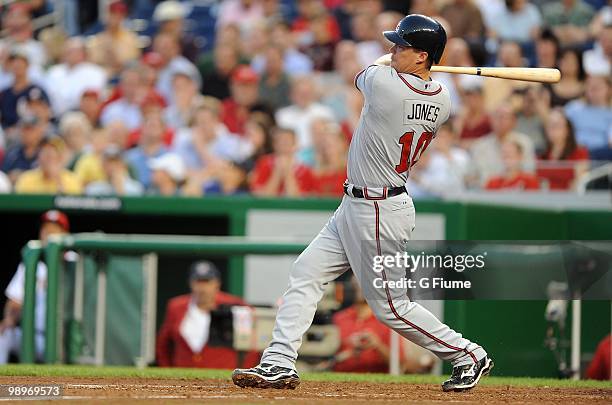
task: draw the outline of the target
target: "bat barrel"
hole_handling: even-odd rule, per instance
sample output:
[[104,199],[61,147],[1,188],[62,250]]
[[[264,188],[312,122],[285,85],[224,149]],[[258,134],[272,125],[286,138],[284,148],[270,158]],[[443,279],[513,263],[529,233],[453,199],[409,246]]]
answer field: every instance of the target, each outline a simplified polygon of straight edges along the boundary
[[543,68],[516,68],[494,67],[462,67],[440,66],[433,66],[431,71],[436,72],[443,72],[457,74],[466,74],[500,78],[505,79],[526,81],[546,83],[557,83],[560,79],[561,75],[559,69]]

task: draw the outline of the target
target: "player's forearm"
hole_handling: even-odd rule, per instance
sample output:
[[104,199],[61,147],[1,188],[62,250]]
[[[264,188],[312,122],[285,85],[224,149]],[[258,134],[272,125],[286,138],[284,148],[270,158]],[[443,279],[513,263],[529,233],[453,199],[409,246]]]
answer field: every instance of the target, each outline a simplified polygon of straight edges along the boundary
[[386,66],[390,66],[391,62],[391,54],[385,54],[377,59],[374,63],[375,65]]

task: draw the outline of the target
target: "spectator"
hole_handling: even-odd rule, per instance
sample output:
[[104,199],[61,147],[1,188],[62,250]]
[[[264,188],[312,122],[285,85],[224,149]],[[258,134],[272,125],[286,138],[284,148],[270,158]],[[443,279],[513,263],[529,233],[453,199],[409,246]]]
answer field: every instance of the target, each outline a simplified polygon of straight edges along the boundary
[[[485,105],[489,111],[492,111],[509,99],[516,88],[525,88],[526,82],[500,79],[492,77],[484,77],[483,92]],[[521,48],[519,44],[515,42],[505,42],[501,44],[498,53],[498,64],[503,67],[525,67]]]
[[7,40],[12,47],[19,47],[26,54],[30,64],[38,69],[42,69],[47,64],[47,56],[43,45],[34,38],[34,31],[32,25],[32,20],[30,8],[26,3],[16,2],[8,7],[8,11],[3,17],[2,26],[7,32]]
[[95,181],[90,183],[85,189],[85,194],[89,195],[120,196],[137,196],[142,195],[144,191],[142,185],[130,177],[127,166],[123,159],[121,149],[115,145],[109,145],[105,150],[103,154],[102,167],[106,181]]
[[[163,130],[162,139],[165,145],[169,147],[172,144],[174,136],[174,129],[167,125],[165,120],[168,115],[166,109],[166,103],[162,96],[154,90],[150,90],[140,101],[140,108],[141,116],[154,115],[162,122]],[[141,123],[141,126],[130,132],[126,141],[125,145],[127,148],[131,148],[137,145],[142,133],[144,124]]]
[[219,116],[221,107],[219,101],[210,97],[205,97],[194,111],[193,117],[190,128],[183,129],[178,133],[172,150],[179,155],[189,170],[197,171],[218,160],[229,160],[238,161],[246,157],[246,145],[242,139],[228,131],[227,127],[221,122]]
[[354,84],[354,79],[361,69],[361,65],[358,59],[355,43],[351,41],[341,41],[336,48],[335,59],[335,71],[319,77],[319,87],[323,92],[321,99],[321,103],[332,111],[334,116],[341,124],[343,130],[347,136],[347,140],[351,138],[354,130],[357,126],[363,104],[363,97]]
[[49,99],[41,89],[37,87],[32,87],[18,102],[18,111],[20,115],[30,114],[38,118],[42,123],[46,123],[46,132],[55,134],[57,130]]
[[515,140],[505,140],[501,147],[501,152],[504,168],[503,175],[490,177],[485,186],[487,190],[515,189],[522,190],[535,190],[539,189],[539,184],[538,180],[533,174],[525,172],[523,169],[525,163],[523,151],[521,143]]
[[583,44],[589,39],[589,25],[595,13],[592,7],[583,0],[561,0],[563,1],[552,2],[543,6],[543,16],[546,25],[552,27],[556,35],[564,46]]
[[189,14],[185,4],[175,0],[161,1],[156,7],[153,14],[153,20],[159,24],[159,32],[171,35],[179,41],[182,55],[193,63],[195,63],[199,50],[194,37],[190,34],[186,33],[184,29],[185,23],[185,19]]
[[515,129],[516,131],[526,135],[530,138],[534,146],[536,154],[540,155],[544,152],[545,146],[544,123],[549,111],[549,102],[543,89],[539,86],[531,84],[522,89],[515,89],[513,97],[517,100],[515,101],[517,112],[517,119]]
[[338,38],[334,37],[330,31],[329,24],[330,15],[324,12],[319,15],[313,16],[309,23],[309,31],[312,35],[312,40],[305,43],[299,49],[312,60],[314,70],[327,72],[333,69],[333,59],[334,51]]
[[[7,364],[10,354],[20,354],[22,330],[19,324],[21,317],[25,294],[25,266],[23,262],[18,265],[16,271],[5,291],[6,301],[0,326],[0,365]],[[39,261],[37,265],[36,274],[35,325],[34,348],[36,361],[43,361],[45,336],[47,277],[47,267],[43,261]],[[44,213],[41,217],[41,224],[39,232],[39,239],[45,246],[49,236],[66,234],[69,230],[69,221],[65,214],[56,210],[51,210]]]
[[125,28],[125,20],[128,13],[128,9],[125,3],[120,0],[114,0],[109,3],[107,16],[104,30],[90,38],[87,44],[90,60],[105,69],[109,77],[114,77],[118,75],[123,67],[128,63],[136,60],[140,55],[140,45],[138,36],[133,32]]
[[479,138],[488,134],[492,131],[491,123],[491,119],[485,108],[483,93],[483,85],[482,81],[473,81],[463,87],[463,91],[464,107],[458,116],[455,121],[459,134],[459,140],[462,147],[468,150],[473,142]]
[[21,118],[19,122],[19,142],[8,148],[3,162],[2,171],[9,175],[10,180],[14,183],[23,171],[32,169],[35,165],[40,149],[41,143],[46,134],[46,126],[38,118],[31,115],[26,115]]
[[540,28],[542,24],[541,16],[536,6],[530,3],[526,0],[506,0],[506,6],[494,19],[494,26],[490,27],[493,32],[493,36],[498,38],[503,41],[514,41],[524,44],[536,39],[538,37]]
[[163,136],[165,128],[161,114],[150,114],[144,117],[141,135],[137,146],[126,153],[126,161],[135,171],[137,180],[147,189],[151,184],[151,171],[148,162],[151,158],[159,157],[168,152],[166,147],[163,142]]
[[186,180],[186,168],[184,163],[180,156],[174,153],[166,153],[166,154],[150,159],[148,165],[151,172],[151,182],[148,188],[148,192],[152,195],[169,196],[178,196],[182,194],[182,187]]
[[15,185],[15,192],[20,193],[43,194],[81,194],[82,190],[82,185],[80,179],[72,172],[63,168],[63,160],[62,155],[65,148],[64,142],[58,137],[53,137],[49,138],[45,138],[41,144],[38,159],[38,168],[25,171],[19,176]]
[[248,66],[240,66],[233,71],[230,87],[231,97],[223,101],[221,116],[222,121],[227,127],[229,131],[242,136],[244,133],[244,126],[249,116],[250,110],[258,100],[258,88],[259,78],[256,72]]
[[46,82],[46,86],[49,90],[54,112],[58,116],[69,110],[75,109],[79,106],[79,101],[83,92],[88,89],[103,90],[107,81],[106,72],[98,65],[87,61],[86,54],[85,44],[82,38],[74,37],[67,40],[64,50],[63,63],[51,67],[47,73]]
[[10,132],[16,132],[11,128],[16,125],[22,112],[18,110],[19,103],[20,99],[30,92],[33,89],[38,89],[43,96],[47,97],[46,93],[41,87],[34,84],[30,81],[28,74],[29,57],[25,51],[16,47],[11,52],[8,58],[8,70],[13,76],[13,82],[11,86],[0,93],[0,122],[10,140],[12,137]]
[[469,155],[465,150],[456,146],[456,135],[448,123],[441,126],[436,135],[436,140],[433,144],[431,151],[421,154],[418,163],[412,169],[408,180],[407,187],[411,195],[417,197],[446,197],[458,194],[464,190],[465,186],[464,182],[471,162]]
[[247,172],[251,172],[255,166],[256,162],[263,156],[272,153],[272,145],[270,133],[272,125],[273,123],[254,112],[250,117],[245,126],[245,136],[247,144],[247,148],[248,152],[246,157],[238,164]]
[[84,187],[88,186],[91,182],[101,181],[103,182],[108,181],[105,174],[102,164],[103,158],[103,153],[109,145],[115,141],[111,139],[111,133],[120,132],[125,129],[121,123],[117,122],[111,124],[106,128],[92,131],[91,142],[91,149],[83,154],[76,162],[74,167],[74,171],[81,181]]
[[177,38],[167,33],[160,33],[155,36],[153,43],[153,51],[161,56],[161,66],[158,75],[158,79],[156,87],[158,92],[168,101],[172,103],[172,80],[174,75],[177,71],[184,72],[190,75],[200,88],[202,84],[202,80],[197,68],[186,58],[180,54],[180,45]]
[[[285,73],[291,77],[304,75],[312,73],[313,68],[313,62],[304,54],[298,50],[293,36],[288,25],[284,22],[280,21],[275,23],[271,29],[271,44],[279,47],[283,50],[284,60],[283,64]],[[261,55],[255,55],[252,61],[251,65],[256,72],[260,74],[264,71],[265,65],[265,58]]]
[[66,145],[67,149],[64,154],[65,162],[65,167],[70,170],[74,170],[76,163],[90,147],[93,128],[84,113],[78,112],[69,112],[62,116],[59,127],[59,131]]
[[297,148],[297,137],[294,131],[290,129],[280,128],[276,128],[273,134],[273,154],[267,155],[260,158],[257,162],[251,175],[250,184],[251,191],[256,195],[261,196],[288,196],[295,197],[311,193],[315,188],[315,182],[313,174],[310,168],[298,162],[295,156]]
[[263,21],[259,21],[249,28],[242,32],[241,40],[238,45],[241,57],[244,61],[249,61],[262,54],[271,42],[269,25]]
[[119,85],[120,97],[108,104],[101,110],[100,121],[103,126],[107,126],[112,122],[118,121],[124,124],[128,129],[133,130],[139,127],[142,122],[142,115],[140,109],[140,104],[144,96],[142,93],[143,89],[140,85],[140,74],[136,66],[131,66],[122,71]]
[[542,68],[553,68],[557,67],[557,62],[559,58],[560,44],[558,39],[550,28],[544,28],[537,39],[535,44],[537,67]]
[[166,123],[172,128],[180,128],[187,127],[192,118],[192,115],[197,105],[202,102],[203,96],[199,95],[197,84],[190,75],[184,72],[177,71],[173,78],[173,92],[172,103],[165,109],[164,114]]
[[612,160],[612,145],[610,144],[612,128],[612,110],[610,107],[610,77],[590,76],[586,79],[585,96],[584,100],[575,100],[568,103],[565,107],[565,111],[568,117],[574,126],[578,143],[588,147],[591,159]]
[[573,99],[582,97],[584,90],[584,71],[582,67],[581,60],[579,53],[575,50],[569,48],[562,51],[560,56],[558,65],[561,72],[561,78],[559,82],[552,84],[546,84],[545,87],[550,93],[550,104],[552,107],[559,106],[563,106]]
[[535,168],[535,155],[533,143],[528,136],[514,131],[516,123],[516,117],[515,113],[509,105],[501,105],[496,110],[492,116],[492,133],[489,134],[479,139],[472,144],[470,151],[474,163],[475,176],[483,182],[494,176],[498,176],[504,173],[506,169],[503,164],[501,146],[505,142],[511,140],[520,143],[521,147],[521,151],[522,161],[524,165],[521,169],[530,173]]
[[294,20],[292,24],[292,30],[297,36],[299,46],[306,46],[310,44],[312,40],[313,29],[312,24],[318,17],[322,20],[318,22],[326,32],[331,42],[335,43],[340,40],[340,29],[334,17],[326,12],[325,6],[321,0],[301,0],[297,2],[298,15]]
[[298,149],[308,148],[312,142],[312,137],[310,131],[312,120],[317,117],[325,117],[333,119],[333,113],[329,108],[317,102],[318,96],[318,89],[313,79],[308,76],[298,78],[293,78],[291,85],[291,98],[292,104],[277,111],[276,114],[276,120],[279,126],[294,130],[297,135],[298,145]]
[[[201,90],[202,94],[207,95],[223,100],[230,96],[230,77],[238,65],[239,59],[239,53],[236,47],[223,43],[218,42],[213,51],[213,61],[209,63],[207,55],[203,55],[198,62],[198,68],[202,76],[203,85]],[[210,69],[207,65],[211,65]]]
[[[573,126],[560,108],[555,108],[550,113],[546,122],[545,130],[546,136],[546,148],[542,158],[543,161],[539,162],[537,173],[539,177],[547,182],[547,188],[555,190],[566,190],[571,188],[573,180],[579,177],[588,170],[589,153],[585,147],[577,144],[574,132]],[[566,161],[569,165],[561,164]],[[548,161],[552,161],[550,165]]]
[[464,39],[477,42],[481,41],[484,34],[485,28],[481,13],[477,6],[473,4],[470,0],[455,0],[446,4],[441,10],[440,14],[450,24],[453,35]]
[[327,125],[327,130],[324,137],[320,143],[321,147],[315,151],[315,165],[313,169],[316,187],[314,192],[319,196],[342,197],[343,193],[343,184],[347,177],[346,165],[347,149],[346,139],[342,133],[338,125]]
[[221,291],[221,274],[212,262],[202,260],[192,264],[190,269],[189,282],[191,293],[172,298],[168,303],[164,320],[157,337],[156,352],[158,365],[162,367],[195,367],[225,369],[232,369],[239,366],[248,367],[257,364],[258,355],[252,352],[248,353],[243,364],[239,364],[239,354],[231,347],[221,345],[226,343],[214,338],[221,335],[220,331],[214,329],[220,326],[215,324],[214,314],[224,314],[231,316],[230,307],[235,306],[242,306],[246,305],[241,299]]
[[283,51],[279,47],[273,46],[269,46],[265,52],[265,69],[259,82],[259,100],[275,110],[290,105],[289,95],[290,89],[290,81],[288,76],[283,69]]
[[100,119],[100,114],[102,106],[100,96],[100,92],[94,89],[86,89],[82,94],[79,102],[79,106],[78,110],[83,113],[88,120],[92,128],[98,128],[101,126]]
[[612,335],[608,334],[605,338],[600,341],[593,357],[586,371],[586,378],[596,380],[610,381],[612,379],[611,372],[612,368],[611,364],[612,354]]
[[263,8],[259,0],[226,0],[221,5],[217,20],[217,25],[218,29],[229,24],[236,24],[242,31],[247,30],[263,19]]
[[586,72],[590,75],[610,76],[612,73],[612,17],[610,17],[610,21],[603,27],[601,29],[599,33],[593,49],[586,51],[583,55],[583,65]]
[[359,62],[363,67],[367,66],[384,54],[385,54],[389,47],[384,47],[380,44],[384,41],[379,41],[382,36],[377,24],[377,16],[369,14],[365,12],[357,12],[352,17],[351,24],[353,33],[352,36],[355,44]]

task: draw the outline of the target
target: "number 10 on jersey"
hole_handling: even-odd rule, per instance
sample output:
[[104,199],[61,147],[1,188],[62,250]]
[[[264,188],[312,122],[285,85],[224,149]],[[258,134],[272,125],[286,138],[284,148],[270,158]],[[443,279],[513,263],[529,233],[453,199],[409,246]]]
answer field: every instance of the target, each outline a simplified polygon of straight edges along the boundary
[[413,153],[412,148],[415,133],[411,131],[403,134],[399,139],[399,144],[402,145],[400,163],[396,165],[395,169],[397,173],[404,173],[418,162],[419,158],[429,145],[434,135],[432,132],[423,132],[419,138]]

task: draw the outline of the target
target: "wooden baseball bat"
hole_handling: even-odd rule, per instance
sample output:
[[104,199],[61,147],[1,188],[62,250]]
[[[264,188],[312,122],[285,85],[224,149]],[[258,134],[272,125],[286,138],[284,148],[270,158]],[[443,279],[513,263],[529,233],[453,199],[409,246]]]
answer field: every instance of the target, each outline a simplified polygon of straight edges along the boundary
[[443,72],[457,74],[465,74],[492,77],[515,80],[548,83],[555,83],[559,81],[561,77],[561,73],[558,69],[550,68],[517,68],[495,67],[464,67],[442,66],[438,65],[431,68],[431,72]]

